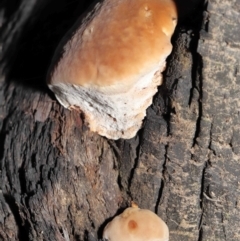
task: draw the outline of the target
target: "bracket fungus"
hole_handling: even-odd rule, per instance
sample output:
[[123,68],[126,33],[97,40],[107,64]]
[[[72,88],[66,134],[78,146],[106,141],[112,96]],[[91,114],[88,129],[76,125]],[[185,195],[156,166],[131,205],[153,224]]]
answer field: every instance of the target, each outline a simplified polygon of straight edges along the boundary
[[55,52],[47,79],[47,84],[61,104],[68,109],[78,109],[83,113],[91,131],[96,132],[111,139],[132,138],[141,127],[147,108],[151,105],[153,96],[157,91],[157,87],[163,82],[161,73],[165,68],[165,62],[172,49],[171,38],[177,22],[177,10],[173,0],[105,0],[97,3],[88,15],[78,21],[63,39]]
[[169,231],[167,226],[163,220],[150,210],[142,209],[135,207],[131,207],[126,209],[123,213],[116,217],[109,223],[107,225],[104,230],[103,235],[103,240],[114,241],[169,241]]

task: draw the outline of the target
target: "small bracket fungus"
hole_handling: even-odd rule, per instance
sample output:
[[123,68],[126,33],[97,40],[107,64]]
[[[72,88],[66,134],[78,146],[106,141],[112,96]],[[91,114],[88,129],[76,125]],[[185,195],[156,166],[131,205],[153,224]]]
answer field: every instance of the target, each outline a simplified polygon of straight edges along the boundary
[[141,127],[143,119],[146,114],[147,107],[151,105],[153,95],[157,92],[157,88],[162,82],[161,72],[165,69],[165,62],[172,49],[171,40],[177,21],[177,10],[173,0],[106,0],[98,2],[93,10],[82,20],[80,19],[63,39],[56,51],[49,72],[47,79],[48,86],[54,93],[59,102],[65,107],[71,109],[80,109],[83,113],[91,131],[96,132],[111,139],[132,138]]
[[103,239],[110,241],[169,241],[169,231],[167,226],[162,219],[150,210],[140,209],[136,207],[131,207],[126,209],[123,213],[113,219],[105,228],[103,234]]

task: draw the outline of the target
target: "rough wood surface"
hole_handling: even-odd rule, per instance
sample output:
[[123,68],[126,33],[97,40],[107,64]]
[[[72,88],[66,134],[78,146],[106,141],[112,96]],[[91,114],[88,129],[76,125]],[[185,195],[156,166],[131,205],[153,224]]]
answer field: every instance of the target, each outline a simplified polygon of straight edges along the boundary
[[[48,1],[38,1],[21,0],[18,5],[14,0],[5,2],[1,5],[4,15],[0,13],[2,54],[1,69],[5,68],[0,79],[0,241],[57,241],[96,240],[101,238],[102,231],[107,222],[126,207],[132,199],[141,207],[153,210],[165,220],[170,230],[170,240],[191,241],[240,241],[239,231],[240,215],[240,101],[240,33],[239,29],[240,7],[238,0],[190,1],[196,3],[187,10],[190,15],[181,14],[182,17],[173,40],[174,50],[168,61],[168,67],[165,74],[165,84],[161,86],[152,106],[148,109],[144,127],[134,139],[112,141],[90,132],[83,123],[81,117],[77,112],[65,110],[56,101],[45,85],[45,76],[52,54],[57,43],[66,30],[75,20],[77,15],[87,7],[86,2]],[[184,1],[179,0],[178,3],[181,8]]]

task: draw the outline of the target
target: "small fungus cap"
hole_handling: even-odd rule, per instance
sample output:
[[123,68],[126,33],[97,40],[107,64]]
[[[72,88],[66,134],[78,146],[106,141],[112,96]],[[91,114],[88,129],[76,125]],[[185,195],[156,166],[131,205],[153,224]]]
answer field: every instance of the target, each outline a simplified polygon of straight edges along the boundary
[[125,210],[122,214],[114,218],[104,229],[103,238],[109,241],[169,241],[169,231],[167,226],[161,218],[154,213],[149,210],[136,208],[137,207],[130,207]]

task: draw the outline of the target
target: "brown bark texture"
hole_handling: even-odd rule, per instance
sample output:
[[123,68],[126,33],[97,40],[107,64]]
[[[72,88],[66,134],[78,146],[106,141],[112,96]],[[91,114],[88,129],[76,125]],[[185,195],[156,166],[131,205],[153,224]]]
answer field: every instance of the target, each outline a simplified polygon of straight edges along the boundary
[[0,241],[72,241],[85,240],[92,241],[100,239],[106,223],[125,208],[133,201],[141,207],[154,211],[166,222],[170,230],[170,241],[240,241],[240,78],[240,0],[178,0],[179,14],[179,23],[172,41],[174,50],[168,60],[163,84],[154,98],[152,106],[148,108],[143,127],[133,139],[112,141],[89,131],[78,112],[64,109],[56,100],[45,84],[45,77],[51,58],[59,40],[80,14],[84,12],[91,2],[86,1],[46,0],[7,0],[0,3],[1,65],[0,92]]

